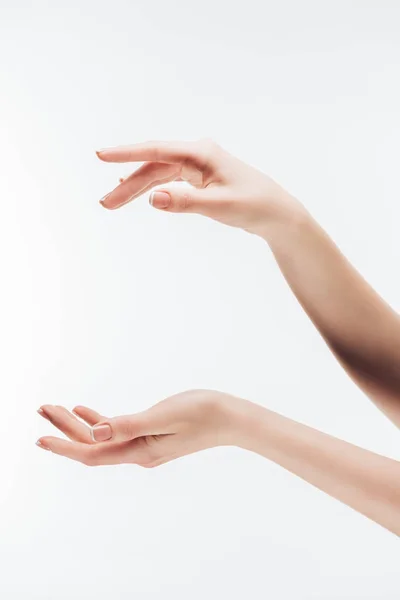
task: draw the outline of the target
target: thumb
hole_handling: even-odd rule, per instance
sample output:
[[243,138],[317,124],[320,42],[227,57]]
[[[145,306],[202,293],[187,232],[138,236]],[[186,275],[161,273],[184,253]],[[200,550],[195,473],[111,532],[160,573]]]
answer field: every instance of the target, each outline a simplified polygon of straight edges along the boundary
[[204,189],[188,188],[183,188],[177,187],[173,188],[158,190],[152,192],[149,199],[150,204],[155,208],[170,212],[181,213],[185,212],[190,213],[196,213],[209,215],[211,206],[217,202],[216,197],[216,192],[215,188]]
[[120,416],[96,423],[91,430],[91,436],[93,441],[98,442],[103,442],[107,441],[120,442],[129,441],[133,439],[151,434],[151,429],[149,420],[147,414],[148,412],[139,413],[132,415]]

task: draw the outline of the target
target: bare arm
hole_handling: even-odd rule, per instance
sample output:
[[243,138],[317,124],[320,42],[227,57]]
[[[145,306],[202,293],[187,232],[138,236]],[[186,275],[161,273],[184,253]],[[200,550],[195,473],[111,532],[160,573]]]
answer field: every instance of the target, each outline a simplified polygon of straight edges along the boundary
[[266,457],[311,484],[400,536],[400,463],[396,461],[371,452],[335,438],[254,404],[250,403],[241,415],[241,424],[238,445]]
[[324,492],[346,504],[396,534],[400,536],[400,463],[360,448],[330,436],[245,400],[210,390],[194,390],[171,397],[141,413],[108,419],[85,407],[76,407],[74,413],[92,427],[91,431],[63,407],[46,405],[41,407],[40,413],[69,437],[72,441],[47,436],[39,439],[38,446],[88,465],[102,465],[133,463],[148,467],[154,467],[183,456],[216,446],[236,446],[257,453],[278,464]]
[[290,219],[268,229],[264,236],[269,244],[281,270],[292,290],[308,315],[346,371],[388,417],[400,428],[400,317],[365,281],[351,265],[332,241],[311,216],[301,209]]

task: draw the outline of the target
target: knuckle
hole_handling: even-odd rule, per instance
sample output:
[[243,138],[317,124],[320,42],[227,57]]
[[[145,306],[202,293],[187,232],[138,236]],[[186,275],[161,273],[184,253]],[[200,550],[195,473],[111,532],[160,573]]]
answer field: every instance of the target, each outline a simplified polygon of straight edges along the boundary
[[177,207],[180,211],[184,211],[189,209],[193,204],[192,197],[190,196],[192,195],[187,192],[186,192],[177,198]]
[[130,438],[134,436],[134,428],[133,424],[129,418],[119,418],[114,424],[114,425],[112,423],[112,428],[114,426],[117,434],[125,438]]
[[209,137],[205,137],[200,139],[200,143],[203,148],[203,149],[207,150],[211,152],[217,149],[217,144],[213,139]]
[[213,139],[209,138],[203,138],[198,141],[198,151],[202,159],[202,162],[206,165],[213,161],[216,157],[218,153],[219,147]]

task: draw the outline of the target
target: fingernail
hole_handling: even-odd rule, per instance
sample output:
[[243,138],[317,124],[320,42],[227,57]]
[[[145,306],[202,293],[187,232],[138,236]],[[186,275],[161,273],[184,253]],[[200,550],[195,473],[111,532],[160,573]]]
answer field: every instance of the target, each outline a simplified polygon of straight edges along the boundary
[[101,198],[99,202],[100,202],[100,204],[104,205],[104,201],[110,196],[111,192],[105,195],[105,196]]
[[43,409],[44,408],[39,408],[37,411],[39,415],[48,420],[50,420],[49,417]]
[[166,192],[161,192],[155,191],[157,192],[152,192],[150,196],[149,201],[152,206],[156,208],[163,209],[167,208],[170,204],[171,199],[169,194]]
[[49,448],[44,444],[43,443],[41,440],[38,440],[36,443],[37,446],[45,450],[50,451],[50,448]]
[[94,441],[100,441],[98,442],[110,440],[112,436],[112,431],[110,425],[106,424],[102,425],[94,426],[91,430],[91,434],[93,442]]

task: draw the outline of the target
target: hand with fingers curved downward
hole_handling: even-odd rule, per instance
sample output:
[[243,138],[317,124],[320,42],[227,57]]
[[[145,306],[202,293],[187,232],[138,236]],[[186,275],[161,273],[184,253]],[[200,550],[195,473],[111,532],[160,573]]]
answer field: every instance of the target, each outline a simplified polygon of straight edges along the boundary
[[101,204],[107,209],[116,209],[137,198],[155,187],[176,181],[189,183],[192,187],[177,186],[159,189],[151,194],[150,202],[154,208],[170,212],[182,212],[202,214],[228,225],[242,228],[251,233],[260,234],[266,233],[271,222],[278,222],[294,216],[302,208],[299,202],[270,178],[263,173],[239,160],[210,140],[205,139],[194,142],[171,142],[157,141],[104,149],[97,152],[98,157],[103,161],[111,163],[143,162],[144,164],[128,177],[120,180],[121,184],[101,199]]

